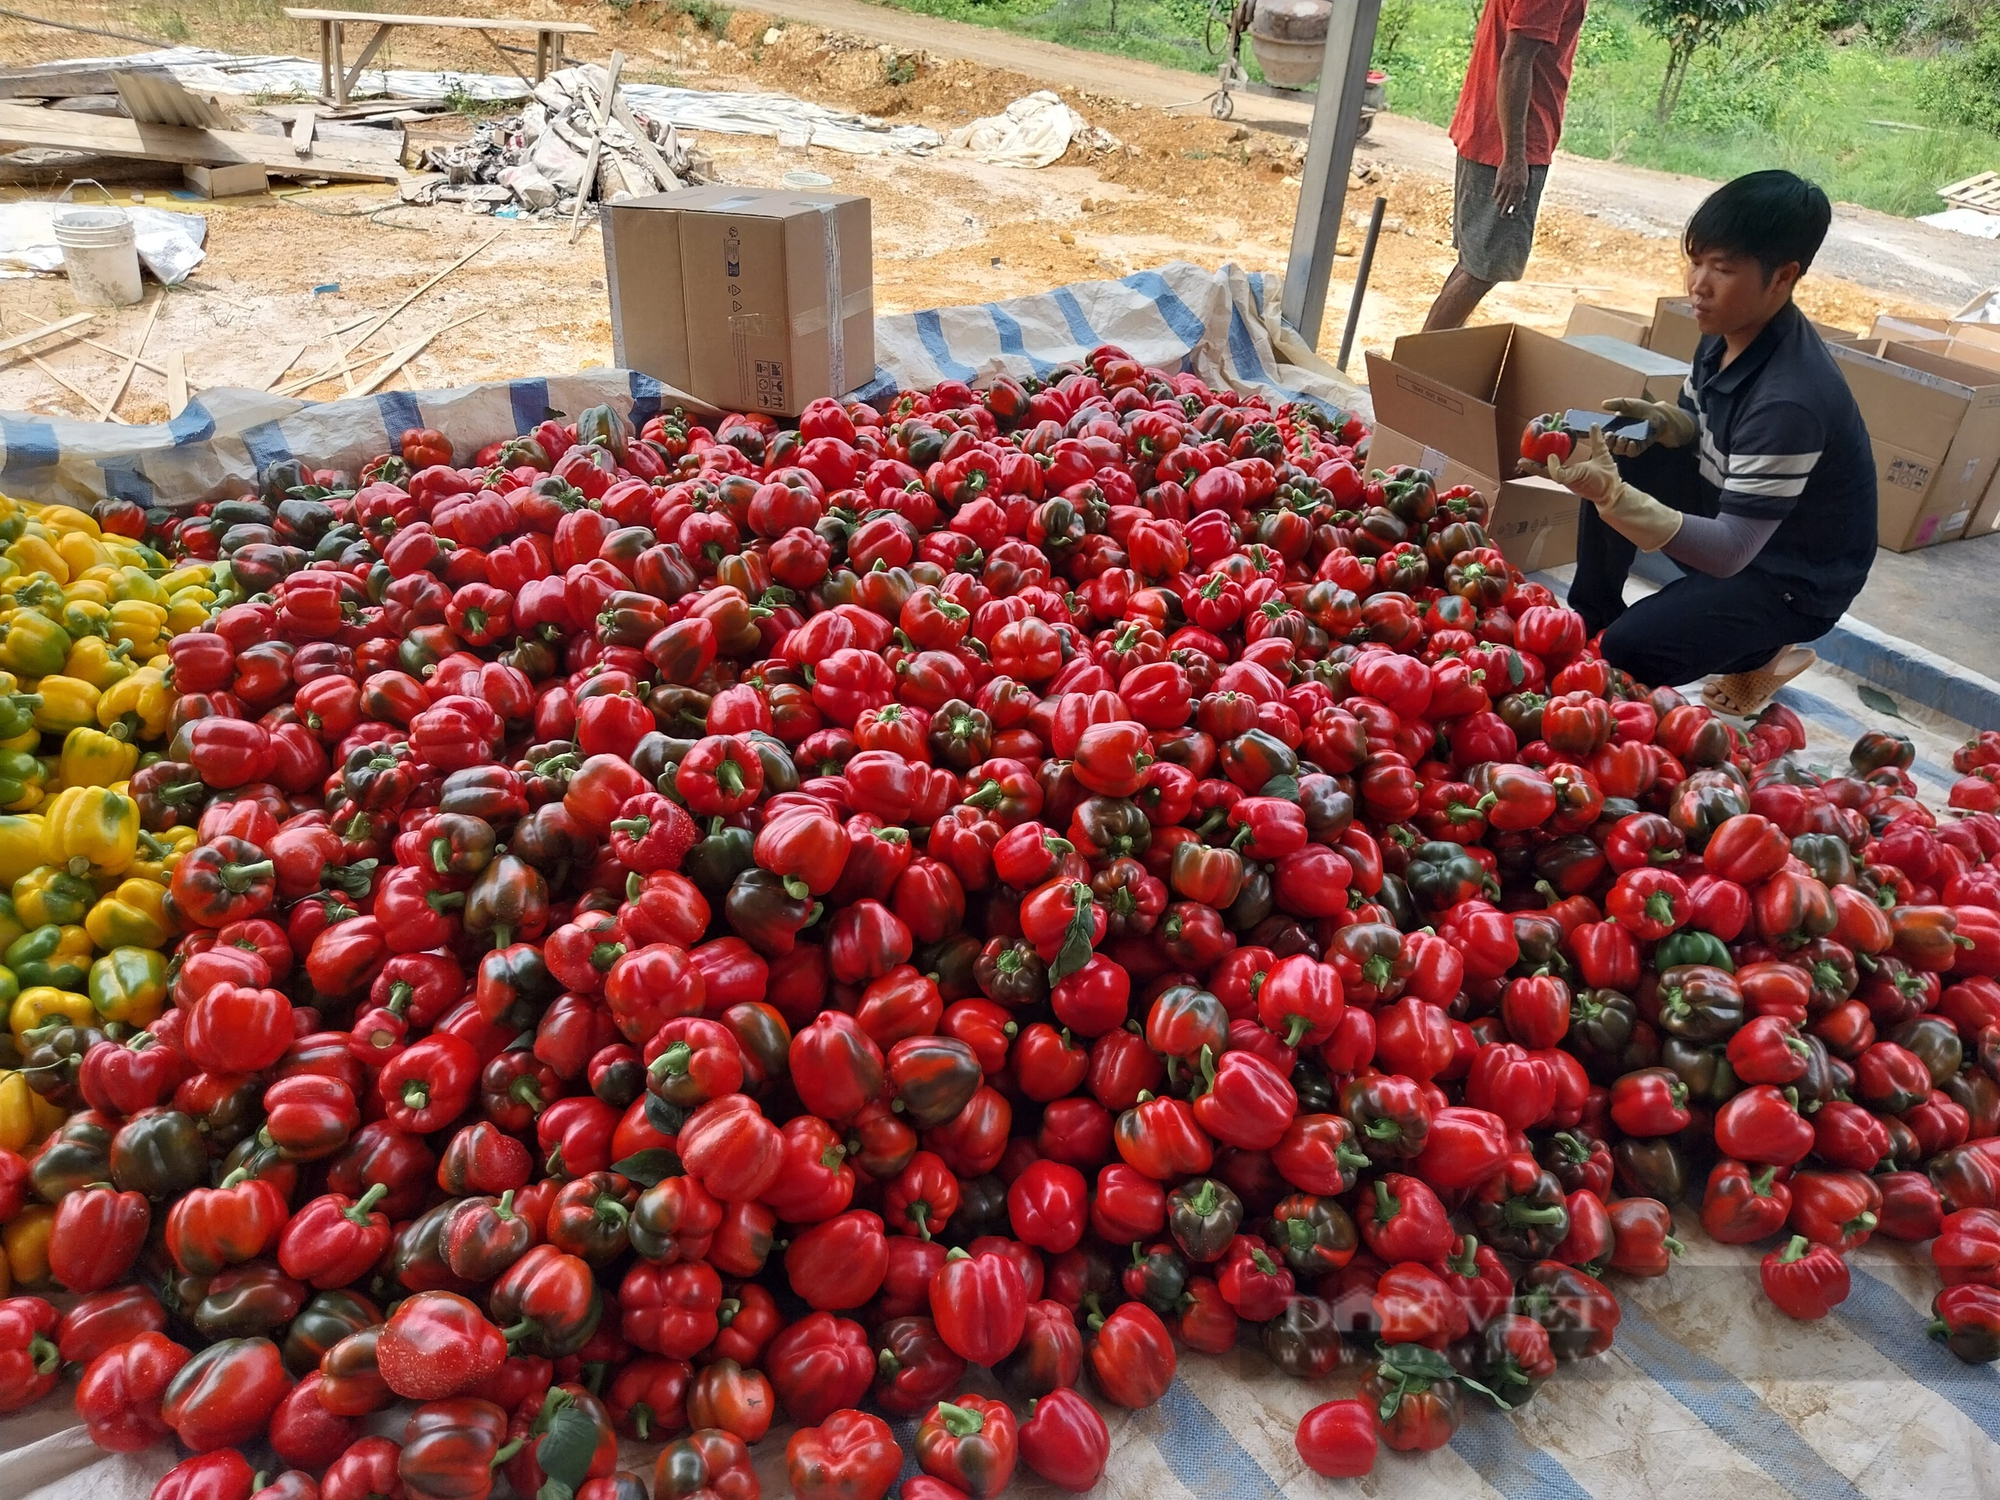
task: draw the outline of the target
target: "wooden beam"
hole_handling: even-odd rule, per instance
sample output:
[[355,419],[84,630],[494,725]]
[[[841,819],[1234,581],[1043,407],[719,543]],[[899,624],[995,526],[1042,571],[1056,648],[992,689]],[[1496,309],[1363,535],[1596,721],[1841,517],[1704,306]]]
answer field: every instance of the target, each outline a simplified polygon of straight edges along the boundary
[[[78,335],[77,341],[105,353],[110,354],[121,360],[129,357],[129,351],[123,350],[90,337]],[[166,375],[166,368],[141,358],[137,363],[138,368],[163,379]]]
[[291,145],[296,155],[303,157],[311,155],[313,138],[317,117],[316,111],[309,106],[299,112],[294,121],[290,134]]
[[439,336],[484,316],[491,309],[483,308],[474,313],[432,330],[392,353],[370,378],[357,389],[356,395],[372,394]]
[[152,305],[143,327],[110,395],[101,404],[97,413],[97,420],[105,420],[122,397],[129,383],[131,376],[162,310],[168,291],[162,286]]
[[533,85],[513,62],[508,54],[509,49],[503,46],[489,31],[482,29],[479,34],[501,58],[503,62],[521,81],[532,89]]
[[622,51],[614,50],[608,66],[608,74],[597,109],[589,148],[576,200],[568,242],[574,244],[580,234],[584,207],[596,187],[597,168],[602,148],[602,138],[611,114],[612,102],[617,93],[618,79],[624,60]]
[[317,153],[300,160],[284,137],[260,136],[255,133],[148,124],[123,119],[0,104],[0,144],[82,151],[199,166],[257,164],[274,173],[289,176],[307,175],[368,181],[400,182],[404,174],[400,164],[343,157],[333,153]]
[[393,24],[384,21],[377,29],[346,74],[340,90],[340,103],[345,105],[367,64],[373,59],[393,29]]
[[178,416],[188,403],[189,393],[183,350],[177,345],[166,354],[166,370],[165,377],[167,406],[170,418]]
[[43,325],[30,331],[0,339],[0,354],[34,343],[84,323],[90,322],[101,314],[94,312],[82,312]]
[[284,14],[290,19],[346,22],[360,24],[385,24],[393,26],[427,26],[477,30],[483,29],[577,35],[595,35],[595,28],[585,23],[531,18],[461,16],[355,11],[293,7],[284,7]]
[[620,95],[614,91],[612,101],[613,116],[633,139],[637,152],[659,180],[663,189],[680,180]]

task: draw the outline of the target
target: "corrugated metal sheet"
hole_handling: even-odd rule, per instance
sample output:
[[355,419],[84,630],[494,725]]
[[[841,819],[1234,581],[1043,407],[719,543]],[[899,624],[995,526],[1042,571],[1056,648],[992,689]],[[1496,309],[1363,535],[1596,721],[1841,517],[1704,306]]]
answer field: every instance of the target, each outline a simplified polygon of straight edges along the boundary
[[229,128],[233,122],[214,101],[197,96],[163,70],[122,69],[113,72],[111,78],[130,118],[137,122],[200,128]]

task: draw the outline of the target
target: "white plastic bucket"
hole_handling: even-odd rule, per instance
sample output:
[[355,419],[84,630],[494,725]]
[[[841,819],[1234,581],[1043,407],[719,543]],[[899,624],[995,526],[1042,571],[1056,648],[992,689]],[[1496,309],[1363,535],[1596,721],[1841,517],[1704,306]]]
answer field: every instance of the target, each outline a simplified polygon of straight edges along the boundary
[[140,265],[136,247],[136,229],[129,215],[121,208],[64,205],[52,215],[54,237],[62,251],[65,267],[78,301],[90,306],[117,307],[139,303],[142,296]]

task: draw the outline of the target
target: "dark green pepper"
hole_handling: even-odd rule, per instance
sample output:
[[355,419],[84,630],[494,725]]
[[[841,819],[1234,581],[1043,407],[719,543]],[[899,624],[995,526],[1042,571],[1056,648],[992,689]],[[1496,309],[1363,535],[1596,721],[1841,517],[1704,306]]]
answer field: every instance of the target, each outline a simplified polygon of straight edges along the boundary
[[711,819],[708,835],[691,847],[683,858],[682,871],[712,903],[724,898],[739,875],[754,868],[754,836],[750,830],[726,825],[720,818]]
[[1743,1087],[1727,1057],[1724,1046],[1704,1046],[1672,1035],[1663,1040],[1660,1051],[1660,1063],[1675,1074],[1686,1087],[1691,1099],[1714,1106],[1725,1102]]
[[1356,1225],[1336,1199],[1306,1193],[1295,1193],[1281,1200],[1273,1210],[1269,1234],[1294,1272],[1315,1275],[1338,1270],[1354,1257],[1358,1243]]
[[299,1312],[310,1290],[304,1284],[285,1275],[276,1265],[256,1262],[230,1266],[210,1278],[204,1296],[194,1308],[190,1320],[202,1335],[210,1340],[267,1336],[293,1319]]
[[1657,944],[1652,960],[1655,970],[1663,973],[1668,969],[1691,964],[1707,965],[1734,974],[1736,966],[1727,944],[1712,933],[1684,929],[1669,934]]
[[549,973],[540,948],[532,943],[519,943],[496,949],[482,956],[475,980],[474,997],[484,1015],[497,1017],[500,1023],[524,1032],[535,1025],[550,1003],[564,990],[562,984]]
[[1089,847],[1083,851],[1090,858],[1137,858],[1145,852],[1151,841],[1151,824],[1138,804],[1128,799],[1094,795],[1085,798],[1072,814],[1072,826],[1079,830]]
[[30,1168],[30,1180],[38,1197],[48,1204],[58,1204],[65,1195],[91,1183],[110,1180],[109,1154],[114,1131],[94,1115],[76,1116],[65,1122],[36,1154]]
[[1218,1260],[1227,1249],[1243,1220],[1243,1203],[1231,1189],[1212,1178],[1201,1178],[1175,1188],[1168,1198],[1168,1226],[1173,1238],[1190,1260],[1204,1264]]
[[1403,878],[1413,899],[1427,911],[1441,911],[1484,894],[1488,877],[1485,868],[1459,844],[1446,841],[1427,841],[1416,845],[1410,852]]
[[1627,1138],[1618,1142],[1612,1152],[1617,1184],[1626,1195],[1654,1197],[1670,1205],[1678,1202],[1686,1195],[1689,1179],[1687,1159],[1681,1147],[1671,1137],[1646,1138]]
[[1188,1262],[1171,1242],[1160,1242],[1143,1248],[1140,1241],[1132,1243],[1132,1261],[1123,1274],[1123,1285],[1127,1293],[1144,1302],[1164,1318],[1179,1313],[1190,1273]]
[[1347,1361],[1347,1347],[1339,1332],[1332,1305],[1318,1296],[1296,1295],[1289,1298],[1278,1316],[1262,1324],[1261,1341],[1266,1354],[1279,1369],[1296,1379],[1315,1380],[1331,1375]]
[[112,1141],[109,1159],[112,1183],[123,1191],[138,1191],[157,1203],[172,1200],[206,1180],[209,1166],[206,1142],[194,1119],[179,1110],[160,1108],[141,1112],[124,1122]]
[[1792,838],[1792,852],[1824,886],[1858,884],[1859,873],[1852,851],[1844,839],[1832,834],[1806,833]]
[[1666,970],[1661,976],[1659,990],[1659,1024],[1662,1029],[1685,1040],[1702,1043],[1726,1041],[1745,1022],[1745,1002],[1731,974],[1706,965],[1683,965]]
[[292,1320],[280,1348],[286,1368],[298,1377],[318,1368],[326,1351],[352,1334],[382,1322],[382,1313],[375,1303],[359,1293],[345,1288],[317,1292]]

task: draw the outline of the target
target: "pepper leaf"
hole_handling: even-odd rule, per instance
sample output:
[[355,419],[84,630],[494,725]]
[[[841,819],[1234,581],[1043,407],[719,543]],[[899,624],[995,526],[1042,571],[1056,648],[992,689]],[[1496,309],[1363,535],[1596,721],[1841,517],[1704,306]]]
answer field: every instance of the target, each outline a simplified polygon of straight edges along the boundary
[[1051,984],[1085,967],[1093,955],[1095,903],[1089,887],[1078,881],[1074,886],[1076,906],[1054,963],[1049,966],[1048,977]]
[[1888,694],[1870,684],[1861,683],[1857,685],[1857,696],[1864,705],[1874,711],[1908,723],[1894,699]]
[[644,1149],[613,1164],[610,1169],[645,1187],[651,1187],[668,1178],[685,1175],[681,1159],[673,1150],[662,1147]]
[[1418,1344],[1398,1344],[1389,1346],[1383,1351],[1382,1366],[1405,1378],[1432,1381],[1447,1381],[1457,1378],[1458,1372],[1441,1353]]
[[586,1481],[598,1440],[596,1424],[589,1415],[575,1405],[567,1405],[554,1413],[536,1451],[536,1457],[548,1479],[558,1485],[565,1486],[572,1493]]

